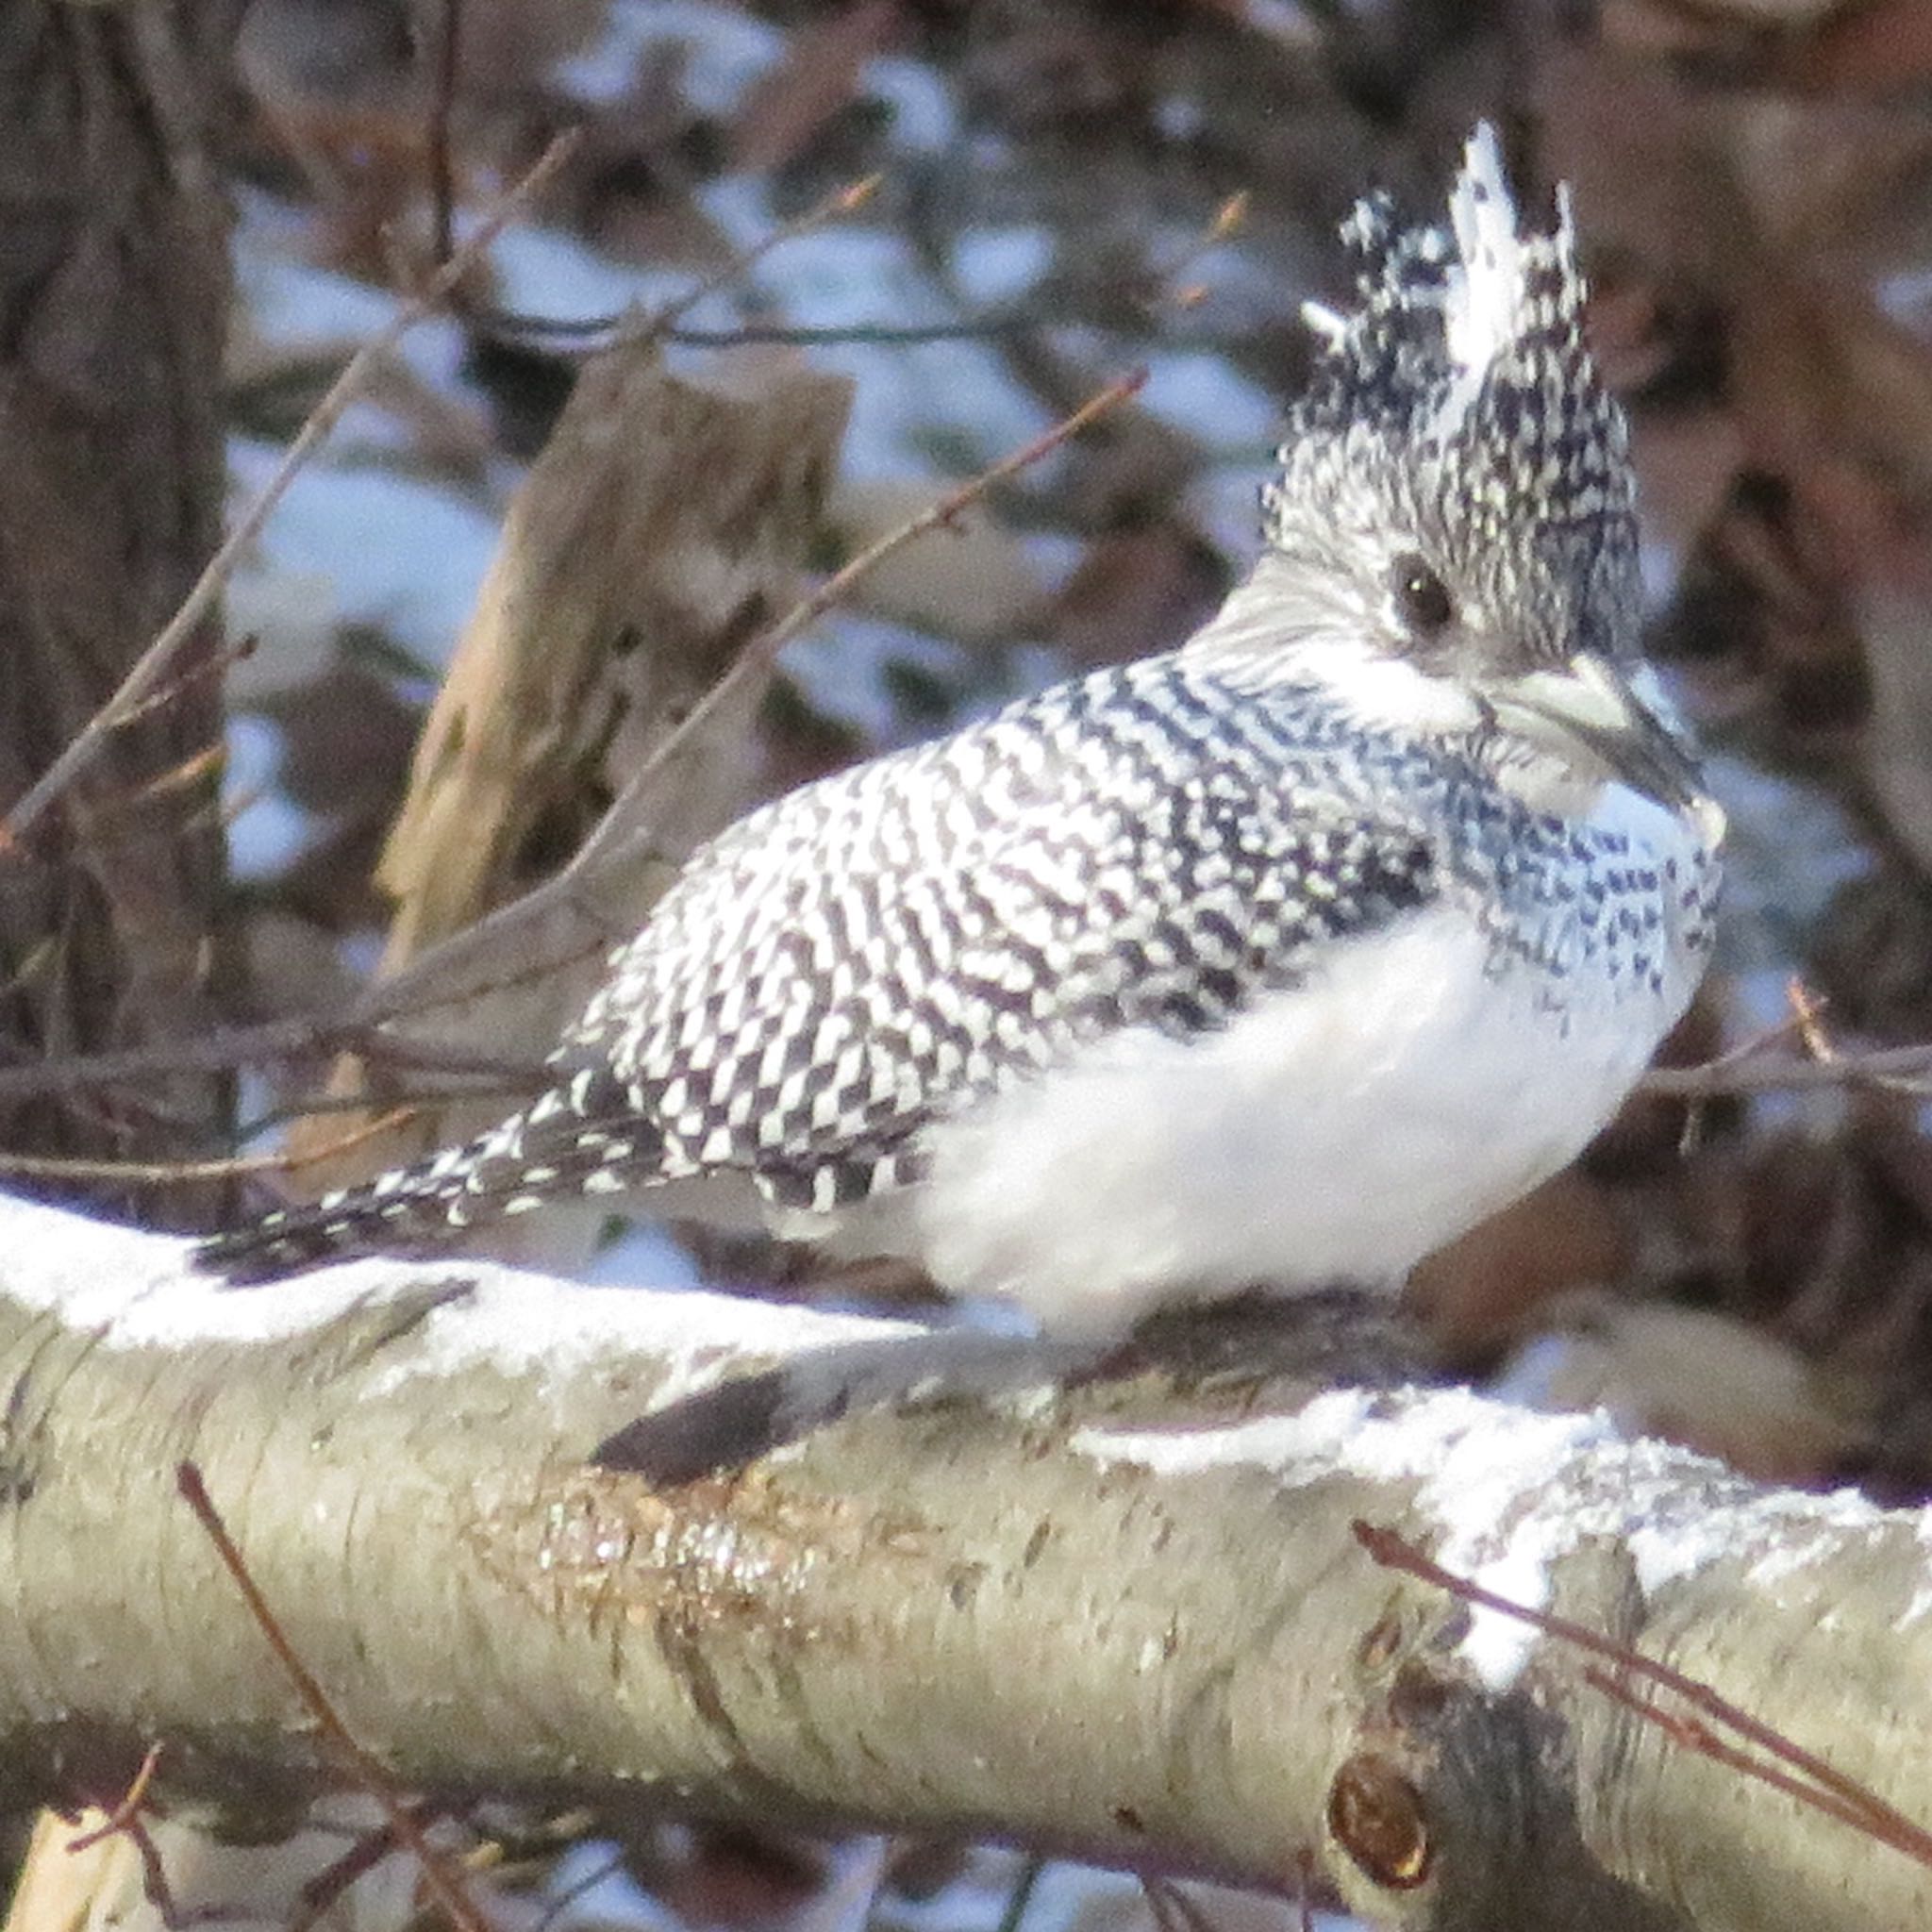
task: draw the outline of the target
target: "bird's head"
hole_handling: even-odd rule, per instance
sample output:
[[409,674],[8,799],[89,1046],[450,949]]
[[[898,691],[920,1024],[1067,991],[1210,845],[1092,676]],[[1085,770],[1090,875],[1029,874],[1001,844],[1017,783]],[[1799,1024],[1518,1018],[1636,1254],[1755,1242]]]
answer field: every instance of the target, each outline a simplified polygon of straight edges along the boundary
[[1582,337],[1583,291],[1567,194],[1558,193],[1551,228],[1525,226],[1509,193],[1493,131],[1483,125],[1471,140],[1450,194],[1447,225],[1404,225],[1382,195],[1360,202],[1341,231],[1358,261],[1356,306],[1346,314],[1312,306],[1307,317],[1323,341],[1310,386],[1291,413],[1278,477],[1263,494],[1267,553],[1219,639],[1202,641],[1237,658],[1283,650],[1292,669],[1359,677],[1366,708],[1422,725],[1495,714],[1630,757],[1646,790],[1680,790],[1689,764],[1625,683],[1637,661],[1641,599],[1634,485],[1624,413],[1602,383]]

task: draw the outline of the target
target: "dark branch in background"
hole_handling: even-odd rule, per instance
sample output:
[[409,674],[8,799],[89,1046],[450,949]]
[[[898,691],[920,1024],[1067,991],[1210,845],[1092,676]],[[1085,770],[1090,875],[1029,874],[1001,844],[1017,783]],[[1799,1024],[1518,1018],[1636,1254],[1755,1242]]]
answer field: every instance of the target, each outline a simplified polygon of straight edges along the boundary
[[225,1157],[208,1161],[137,1163],[58,1157],[35,1157],[0,1152],[0,1175],[67,1180],[112,1179],[125,1182],[164,1185],[189,1181],[239,1178],[251,1174],[291,1171],[343,1154],[411,1119],[416,1109],[405,1105],[341,1135],[325,1145],[300,1156]]
[[[306,1881],[300,1889],[301,1908],[282,1926],[282,1932],[308,1932],[333,1908],[357,1882],[399,1849],[404,1849],[389,1824],[358,1835],[345,1852],[328,1866]],[[445,1814],[444,1807],[425,1803],[406,1805],[404,1813],[425,1827]]]
[[289,1062],[355,1052],[399,1069],[538,1088],[549,1074],[543,1061],[522,1063],[485,1051],[394,1037],[380,1030],[388,1010],[373,1015],[359,1009],[344,1014],[302,1017],[221,1030],[201,1040],[38,1061],[0,1069],[0,1100],[51,1091],[76,1091],[125,1083],[158,1073],[230,1070],[241,1066]]
[[[1643,1079],[1644,1090],[1659,1096],[1696,1100],[1750,1093],[1839,1087],[1863,1087],[1918,1096],[1932,1093],[1932,1044],[1844,1051],[1831,1037],[1824,1021],[1828,1002],[1794,976],[1786,987],[1790,1017],[1755,1034],[1714,1059],[1693,1068],[1654,1068]],[[1772,1057],[1772,1050],[1796,1038],[1806,1058]]]
[[[571,338],[574,353],[588,355],[607,347],[619,339],[663,341],[697,346],[735,346],[757,341],[810,345],[812,332],[775,328],[762,335],[741,330],[712,331],[684,327],[676,320],[709,295],[730,285],[773,250],[829,222],[857,212],[877,192],[881,177],[874,174],[832,192],[809,208],[733,255],[729,260],[658,310],[642,318],[616,314],[587,318],[554,318],[510,309],[464,294],[453,304],[472,325],[514,338]],[[867,329],[851,332],[825,330],[815,337],[822,343],[869,339]],[[942,340],[960,330],[958,325],[945,325],[931,338],[908,336],[905,340]]]
[[[852,212],[860,203],[856,200],[847,208],[818,207],[748,255],[741,256],[648,321],[635,325],[620,314],[582,318],[552,318],[472,303],[465,311],[473,319],[512,334],[571,342],[574,353],[597,348],[625,333],[686,346],[725,348],[752,345],[813,346],[905,346],[1031,335],[1056,328],[1083,328],[1104,333],[1132,333],[1108,318],[1022,307],[997,309],[932,324],[863,323],[845,325],[742,324],[717,327],[694,327],[676,321],[705,296],[734,280],[773,244],[817,225],[830,212]],[[1163,292],[1211,249],[1233,234],[1245,220],[1250,198],[1242,190],[1222,203],[1198,237],[1170,264],[1152,278]],[[1204,291],[1191,284],[1162,294],[1159,305],[1187,309],[1197,307]],[[1229,347],[1229,341],[1205,334],[1186,337],[1161,336],[1164,344],[1198,349]],[[865,199],[876,186],[875,177],[843,192]]]
[[432,211],[434,260],[439,265],[447,264],[454,252],[455,184],[450,134],[460,63],[462,0],[443,0],[437,25],[428,153]]

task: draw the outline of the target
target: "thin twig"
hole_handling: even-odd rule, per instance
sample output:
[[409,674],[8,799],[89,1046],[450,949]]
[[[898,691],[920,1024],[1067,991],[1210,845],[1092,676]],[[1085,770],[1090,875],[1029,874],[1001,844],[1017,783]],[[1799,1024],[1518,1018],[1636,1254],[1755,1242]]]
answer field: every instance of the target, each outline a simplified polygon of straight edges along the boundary
[[1027,1854],[1023,1858],[1012,1886],[1003,1906],[996,1932],[1020,1932],[1026,1916],[1044,1869],[1044,1859],[1038,1854]]
[[[353,1886],[399,1848],[395,1835],[388,1825],[357,1833],[348,1848],[324,1870],[306,1880],[299,1890],[300,1907],[286,1923],[281,1932],[308,1932]],[[419,1802],[409,1807],[421,1824],[432,1824],[441,1814],[441,1807]]]
[[[675,341],[686,345],[734,346],[761,339],[745,331],[710,332],[679,328],[679,320],[708,296],[735,282],[774,249],[826,224],[858,211],[876,192],[882,177],[874,174],[828,193],[808,210],[764,234],[660,308],[639,319],[621,312],[590,318],[554,318],[506,308],[474,298],[463,301],[464,313],[474,322],[511,336],[566,338],[587,349],[601,349],[619,338],[647,341]],[[803,340],[775,332],[768,340]]]
[[251,632],[210,654],[208,658],[155,688],[146,697],[123,708],[108,725],[108,729],[123,729],[173,704],[196,684],[222,676],[231,668],[252,657],[259,646],[259,634]]
[[1025,311],[1000,311],[946,322],[926,324],[864,323],[842,325],[745,324],[715,327],[682,325],[662,330],[663,337],[682,346],[722,348],[757,345],[809,347],[852,345],[894,347],[987,340],[1058,327],[1097,327],[1102,325],[1073,316],[1058,317]]
[[148,1790],[163,1752],[164,1745],[158,1741],[151,1744],[125,1793],[100,1825],[67,1840],[64,1849],[70,1854],[77,1854],[125,1831],[137,1819],[144,1806]]
[[287,1154],[234,1157],[200,1161],[182,1160],[143,1163],[74,1158],[26,1156],[0,1151],[0,1174],[28,1178],[119,1182],[130,1185],[171,1185],[243,1178],[265,1173],[291,1173],[310,1164],[334,1158],[414,1119],[419,1108],[407,1106],[393,1108],[373,1122],[297,1157]]
[[1800,977],[1793,975],[1787,981],[1786,995],[1802,1043],[1812,1059],[1822,1064],[1835,1064],[1840,1057],[1825,1027],[1824,1014],[1829,1001],[1810,990]]
[[193,1932],[193,1928],[232,1920],[242,1915],[231,1907],[216,1904],[183,1909],[174,1897],[159,1851],[143,1820],[137,1814],[124,1823],[120,1833],[135,1849],[142,1869],[143,1899],[168,1932]]
[[[832,221],[855,214],[874,195],[883,177],[876,173],[828,193],[808,210],[782,225],[738,253],[712,275],[699,278],[690,289],[638,324],[635,333],[647,340],[659,338],[708,295],[739,279],[774,249]],[[620,332],[632,332],[620,323]]]
[[470,237],[371,341],[358,349],[310,413],[272,477],[219,548],[178,608],[113,693],[8,811],[0,828],[0,840],[23,841],[49,807],[99,753],[108,734],[172,673],[174,658],[209,614],[238,563],[291,485],[403,335],[436,310],[508,223],[560,167],[577,141],[568,132],[552,142],[533,166],[501,198]]
[[[1932,1833],[1884,1801],[1877,1794],[1724,1697],[1707,1685],[1571,1620],[1516,1603],[1439,1565],[1395,1532],[1357,1519],[1350,1526],[1357,1540],[1379,1565],[1409,1574],[1470,1604],[1516,1619],[1634,1677],[1645,1680],[1670,1692],[1800,1775],[1788,1783],[1781,1773],[1766,1778],[1833,1816],[1847,1817],[1871,1836],[1932,1867]],[[1761,1762],[1739,1752],[1740,1768],[1749,1770]]]
[[430,1842],[417,1815],[417,1802],[393,1782],[386,1767],[358,1743],[284,1632],[212,1502],[198,1465],[184,1459],[176,1467],[177,1490],[203,1528],[263,1636],[315,1724],[359,1785],[382,1808],[389,1832],[419,1859],[425,1881],[459,1932],[491,1932],[486,1923],[439,1849]]
[[1196,307],[1203,298],[1204,291],[1199,285],[1183,285],[1180,279],[1214,248],[1226,242],[1245,225],[1251,203],[1251,193],[1244,188],[1224,198],[1200,232],[1174,259],[1158,270],[1156,279],[1170,305],[1184,309]]
[[[51,1091],[81,1091],[169,1074],[226,1071],[243,1065],[291,1062],[351,1053],[403,1070],[493,1081],[539,1091],[550,1074],[546,1062],[515,1060],[487,1050],[409,1039],[381,1030],[380,1018],[357,1014],[304,1017],[221,1029],[201,1038],[90,1055],[76,1055],[0,1067],[0,1101]],[[447,1002],[458,1005],[479,990],[470,989]]]
[[[736,279],[758,255],[836,214],[850,212],[876,185],[874,177],[842,193],[856,197],[847,208],[835,197],[759,244],[753,256],[741,256],[638,328],[639,334],[689,346],[724,348],[752,345],[812,346],[912,346],[1033,334],[1053,328],[1118,329],[1120,325],[1100,317],[1016,307],[992,309],[929,324],[866,322],[841,325],[742,324],[714,327],[685,326],[675,321],[706,295]],[[483,312],[501,327],[524,335],[586,341],[609,338],[625,327],[623,316],[554,318],[491,308]],[[1222,202],[1201,232],[1155,279],[1165,291],[1206,253],[1228,239],[1245,221],[1250,196],[1241,190]],[[1203,291],[1191,285],[1165,296],[1170,306],[1186,309],[1197,306]]]
[[1932,1091],[1932,1044],[1849,1052],[1837,1048],[1830,1059],[1772,1058],[1756,1052],[1744,1057],[1729,1055],[1695,1067],[1653,1069],[1643,1076],[1640,1091],[1661,1097],[1701,1099],[1776,1091],[1864,1088],[1921,1096]]
[[1212,1916],[1202,1905],[1183,1891],[1175,1882],[1163,1875],[1143,1874],[1141,1877],[1141,1885],[1159,1932],[1220,1932]]
[[[892,348],[1029,338],[1053,330],[1075,330],[1139,342],[1153,339],[1168,349],[1207,353],[1236,353],[1255,347],[1255,333],[1198,326],[1180,328],[1157,321],[1129,322],[1110,315],[1018,308],[969,312],[950,321],[917,324],[858,322],[843,324],[745,323],[713,326],[683,325],[654,330],[644,324],[641,331],[680,346],[721,349],[752,346],[824,347],[856,346]],[[622,315],[558,319],[469,303],[464,313],[507,334],[557,340],[559,353],[576,354],[604,346],[625,325]],[[1175,293],[1170,306],[1184,310],[1197,307],[1198,283]]]
[[1746,1775],[1853,1829],[1890,1844],[1921,1864],[1931,1862],[1923,1847],[1899,1842],[1877,1824],[1866,1803],[1853,1804],[1724,1740],[1696,1717],[1669,1711],[1652,1698],[1644,1696],[1612,1672],[1591,1664],[1583,1668],[1582,1676],[1593,1689],[1659,1730],[1684,1749]]

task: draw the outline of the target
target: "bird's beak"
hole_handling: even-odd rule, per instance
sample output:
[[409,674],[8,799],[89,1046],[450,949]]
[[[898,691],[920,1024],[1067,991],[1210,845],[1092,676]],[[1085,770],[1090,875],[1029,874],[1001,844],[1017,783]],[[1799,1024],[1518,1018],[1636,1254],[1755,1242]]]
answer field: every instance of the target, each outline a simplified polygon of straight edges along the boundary
[[1722,818],[1706,791],[1699,769],[1686,742],[1637,691],[1624,672],[1601,657],[1581,653],[1560,668],[1536,672],[1494,686],[1488,696],[1499,721],[1536,739],[1555,732],[1590,749],[1621,781],[1674,808],[1690,810],[1706,829],[1722,833]]

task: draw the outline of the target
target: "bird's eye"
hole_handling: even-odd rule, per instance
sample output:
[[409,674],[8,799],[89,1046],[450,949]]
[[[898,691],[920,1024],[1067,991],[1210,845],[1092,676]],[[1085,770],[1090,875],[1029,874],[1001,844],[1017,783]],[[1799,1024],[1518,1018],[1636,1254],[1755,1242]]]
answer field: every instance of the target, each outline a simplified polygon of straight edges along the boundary
[[1391,570],[1391,582],[1396,608],[1406,625],[1418,635],[1430,636],[1447,627],[1455,617],[1455,602],[1440,575],[1420,557],[1410,552],[1397,558]]

